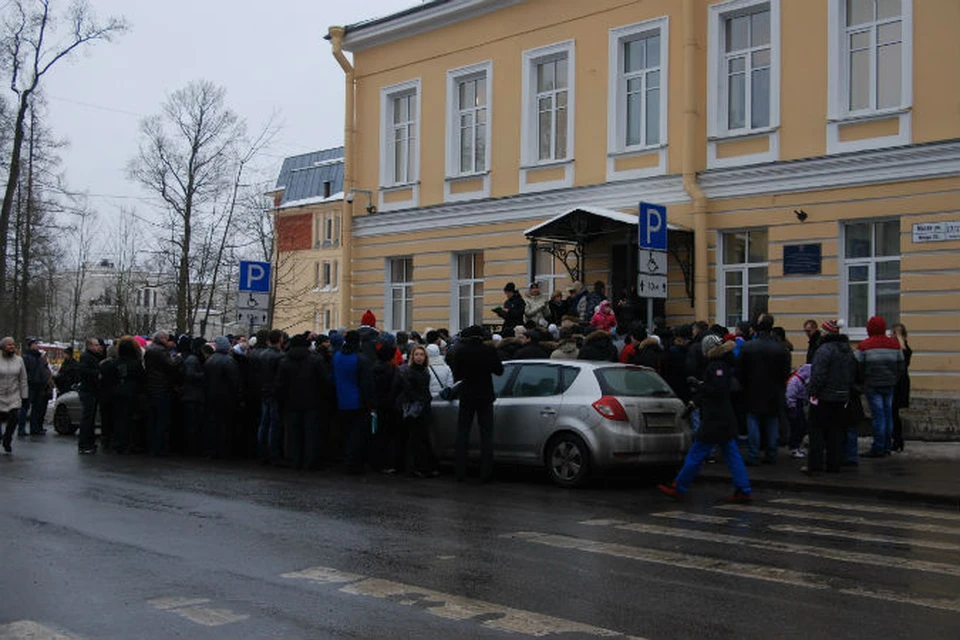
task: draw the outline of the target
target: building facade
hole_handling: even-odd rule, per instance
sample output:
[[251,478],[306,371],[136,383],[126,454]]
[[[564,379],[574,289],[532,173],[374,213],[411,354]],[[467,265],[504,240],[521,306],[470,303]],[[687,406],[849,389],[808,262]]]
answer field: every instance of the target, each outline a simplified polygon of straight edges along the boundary
[[275,189],[267,194],[273,197],[275,252],[273,279],[273,327],[292,333],[307,331],[325,332],[340,326],[340,291],[342,256],[341,219],[343,200],[343,148],[339,147],[286,158],[282,165]]
[[[659,309],[670,324],[702,319],[727,325],[769,310],[797,345],[806,344],[801,330],[804,319],[844,318],[852,339],[864,338],[866,321],[874,313],[907,325],[914,354],[911,375],[915,392],[954,397],[960,389],[960,117],[960,4],[953,0],[592,0],[436,0],[390,16],[330,30],[329,38],[347,81],[346,191],[370,192],[375,213],[364,212],[362,197],[344,205],[350,268],[344,270],[345,315],[354,325],[365,308],[373,309],[389,329],[493,323],[504,283],[537,279],[605,281],[616,295],[636,282],[637,226],[616,223],[617,214],[636,214],[640,200],[667,206],[670,225],[669,297]],[[533,248],[531,230],[556,216],[568,231]],[[562,239],[577,244],[573,270]]]

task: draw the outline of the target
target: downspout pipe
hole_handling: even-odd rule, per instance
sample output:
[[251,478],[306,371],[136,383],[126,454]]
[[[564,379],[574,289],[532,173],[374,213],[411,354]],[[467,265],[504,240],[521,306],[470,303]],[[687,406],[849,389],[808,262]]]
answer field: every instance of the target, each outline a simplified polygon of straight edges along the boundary
[[697,127],[699,118],[697,66],[698,40],[696,7],[699,0],[683,0],[684,48],[684,92],[685,96],[684,119],[685,130],[682,159],[684,189],[693,202],[694,230],[694,311],[696,320],[708,320],[709,304],[707,196],[699,185],[696,166],[696,156],[698,137]]
[[345,73],[344,153],[344,176],[343,185],[344,199],[342,203],[341,228],[341,243],[342,267],[340,271],[340,307],[341,311],[340,324],[344,326],[353,326],[352,293],[352,230],[353,204],[347,197],[354,187],[354,179],[355,91],[355,69],[343,52],[342,44],[346,29],[341,26],[329,27],[328,35],[332,46],[332,54]]

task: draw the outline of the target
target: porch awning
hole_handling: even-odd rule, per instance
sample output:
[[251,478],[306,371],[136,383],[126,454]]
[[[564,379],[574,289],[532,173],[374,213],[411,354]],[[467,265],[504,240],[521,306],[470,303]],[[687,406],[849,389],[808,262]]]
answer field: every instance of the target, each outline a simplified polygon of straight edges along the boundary
[[[626,213],[598,207],[580,206],[558,215],[525,231],[524,234],[527,239],[551,242],[585,244],[598,237],[614,233],[622,233],[625,227],[637,227],[640,218],[637,213]],[[668,229],[674,231],[688,231],[682,227],[668,223]]]

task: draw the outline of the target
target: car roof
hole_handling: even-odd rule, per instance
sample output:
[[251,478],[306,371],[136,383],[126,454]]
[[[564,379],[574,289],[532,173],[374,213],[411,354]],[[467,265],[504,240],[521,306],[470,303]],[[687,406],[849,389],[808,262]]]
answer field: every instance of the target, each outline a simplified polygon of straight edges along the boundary
[[655,370],[649,367],[632,364],[614,362],[583,360],[532,359],[515,359],[502,362],[504,365],[511,364],[546,364],[558,366],[572,366],[583,369],[588,369],[592,370],[606,368],[617,368],[634,369],[655,372]]

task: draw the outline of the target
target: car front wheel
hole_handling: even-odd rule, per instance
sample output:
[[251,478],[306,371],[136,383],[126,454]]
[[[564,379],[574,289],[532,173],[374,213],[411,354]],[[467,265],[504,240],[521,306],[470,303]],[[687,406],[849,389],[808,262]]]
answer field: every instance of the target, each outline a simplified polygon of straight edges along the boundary
[[61,404],[56,407],[53,422],[55,432],[60,435],[73,435],[76,431],[78,427],[71,423],[69,412],[66,406]]
[[590,455],[588,447],[581,437],[573,433],[561,433],[554,436],[548,444],[546,454],[547,469],[551,480],[556,484],[562,487],[571,488],[581,486],[586,482],[590,471]]

